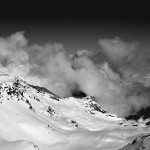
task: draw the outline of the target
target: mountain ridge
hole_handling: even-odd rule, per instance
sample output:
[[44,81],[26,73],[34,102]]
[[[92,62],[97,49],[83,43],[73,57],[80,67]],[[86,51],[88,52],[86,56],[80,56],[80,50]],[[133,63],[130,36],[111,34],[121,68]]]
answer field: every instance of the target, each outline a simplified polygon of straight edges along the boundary
[[[10,149],[9,145],[13,145],[16,150],[18,145],[12,141],[24,140],[20,144],[24,150],[36,149],[40,150],[57,149],[82,149],[86,148],[85,142],[87,143],[91,141],[90,145],[91,149],[95,149],[99,148],[104,149],[104,147],[110,147],[107,149],[112,149],[112,147],[118,149],[124,146],[130,142],[126,139],[131,136],[135,136],[136,134],[147,133],[144,129],[149,127],[146,125],[147,119],[146,121],[142,120],[138,122],[134,121],[127,121],[126,119],[117,117],[117,116],[108,112],[95,101],[94,97],[88,96],[83,98],[79,98],[69,97],[61,98],[45,88],[28,84],[26,81],[24,81],[17,76],[1,75],[0,78],[0,117],[1,121],[0,126],[0,149],[5,150]],[[23,143],[27,143],[27,145],[23,147]],[[93,141],[89,140],[93,137]],[[127,132],[128,129],[131,133]],[[131,132],[130,130],[134,130]],[[84,141],[83,143],[80,141]],[[117,143],[116,145],[113,143]]]

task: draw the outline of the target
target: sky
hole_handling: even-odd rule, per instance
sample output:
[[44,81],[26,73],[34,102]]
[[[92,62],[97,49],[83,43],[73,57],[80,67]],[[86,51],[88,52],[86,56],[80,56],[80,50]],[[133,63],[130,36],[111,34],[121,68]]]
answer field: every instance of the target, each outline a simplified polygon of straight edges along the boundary
[[135,22],[121,21],[118,20],[114,21],[108,20],[103,20],[96,18],[96,20],[92,20],[88,19],[84,21],[80,20],[68,20],[66,17],[64,20],[54,19],[55,20],[42,19],[34,20],[36,21],[26,19],[21,21],[17,20],[13,21],[12,22],[8,20],[4,21],[1,21],[0,30],[0,35],[3,36],[7,36],[18,31],[25,31],[25,34],[27,38],[28,38],[30,43],[37,43],[42,44],[46,42],[57,42],[62,43],[67,50],[72,52],[77,50],[79,49],[83,49],[98,50],[99,48],[97,44],[99,38],[112,38],[118,36],[124,40],[127,40],[132,42],[137,41],[141,44],[141,46],[145,45],[145,46],[149,44],[150,32],[149,25],[147,24],[140,24]]
[[25,31],[25,35],[29,40],[30,43],[37,43],[42,44],[46,42],[55,42],[62,43],[67,51],[71,53],[79,49],[89,49],[95,51],[99,50],[99,47],[97,43],[99,39],[108,38],[112,38],[118,36],[122,39],[133,42],[138,41],[142,46],[147,47],[149,46],[150,30],[149,28],[150,22],[148,14],[149,14],[148,10],[145,7],[144,11],[141,4],[134,6],[134,2],[133,4],[127,2],[125,3],[113,3],[101,2],[101,4],[88,2],[84,3],[68,3],[70,2],[56,4],[52,2],[49,6],[49,4],[37,3],[36,6],[23,4],[21,5],[25,7],[15,7],[10,9],[9,13],[1,13],[0,20],[0,36],[7,36],[18,31]]

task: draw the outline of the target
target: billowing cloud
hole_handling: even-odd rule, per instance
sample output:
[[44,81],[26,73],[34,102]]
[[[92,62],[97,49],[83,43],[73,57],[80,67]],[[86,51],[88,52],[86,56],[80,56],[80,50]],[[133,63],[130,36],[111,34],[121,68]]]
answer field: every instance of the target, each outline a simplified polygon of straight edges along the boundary
[[115,37],[114,39],[100,39],[98,43],[100,46],[102,51],[103,50],[109,57],[109,58],[113,60],[114,61],[119,61],[121,59],[126,58],[130,59],[131,56],[132,58],[132,54],[136,49],[138,44],[136,43],[131,43],[122,41],[119,37]]
[[[150,63],[149,61],[150,57],[149,51],[143,48],[141,49],[138,42],[127,42],[122,40],[118,37],[116,37],[112,39],[100,39],[98,43],[100,47],[100,50],[97,55],[101,54],[103,57],[103,54],[106,58],[105,60],[111,64],[113,69],[114,70],[119,73],[124,78],[129,81],[137,80],[143,76],[150,71],[149,67]],[[99,60],[98,62],[100,62]]]
[[[123,116],[127,115],[133,110],[139,110],[144,107],[147,107],[150,103],[148,97],[145,93],[137,94],[136,91],[130,92],[130,88],[122,85],[122,80],[119,75],[115,73],[110,67],[108,63],[104,63],[96,64],[89,58],[89,53],[91,57],[91,51],[78,51],[76,57],[70,57],[64,49],[63,45],[58,43],[47,43],[41,46],[37,44],[29,45],[27,40],[24,36],[24,32],[18,32],[6,38],[0,38],[0,73],[6,73],[20,76],[24,79],[31,84],[42,86],[47,88],[61,97],[67,96],[71,96],[74,91],[82,91],[88,95],[91,95],[95,97],[97,102],[99,103],[109,111],[116,114]],[[99,41],[100,45],[111,59],[116,62],[119,59],[127,58],[130,59],[136,47],[136,44],[132,44],[126,43],[118,38],[112,40],[106,39]]]

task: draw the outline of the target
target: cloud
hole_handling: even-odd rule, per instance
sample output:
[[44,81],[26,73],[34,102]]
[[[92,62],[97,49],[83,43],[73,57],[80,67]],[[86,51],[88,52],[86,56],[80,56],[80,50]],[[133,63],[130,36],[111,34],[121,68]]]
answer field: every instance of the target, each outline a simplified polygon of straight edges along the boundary
[[[138,42],[127,42],[122,40],[118,37],[116,37],[112,39],[100,39],[98,43],[100,47],[100,50],[97,55],[102,54],[100,55],[105,56],[105,61],[109,62],[111,64],[111,68],[115,71],[119,73],[122,77],[129,81],[137,80],[143,76],[150,71],[149,67],[148,67],[150,64],[149,60],[150,56],[149,52],[143,48],[140,47]],[[98,63],[100,62],[99,60]]]
[[121,59],[126,58],[130,59],[131,56],[132,58],[132,54],[136,49],[138,45],[136,41],[136,43],[131,43],[122,41],[119,37],[115,37],[114,39],[100,39],[98,43],[101,48],[101,50],[105,52],[109,57],[111,59],[114,61],[119,61]]
[[[73,92],[78,91],[82,91],[88,95],[91,95],[95,97],[97,102],[99,103],[109,111],[116,114],[123,116],[129,115],[133,110],[139,110],[150,105],[147,94],[141,92],[139,96],[136,91],[130,92],[132,90],[128,87],[122,85],[122,80],[119,74],[117,74],[111,69],[109,64],[105,62],[96,64],[90,58],[92,52],[87,51],[86,50],[76,52],[82,55],[76,55],[76,57],[70,57],[65,50],[62,44],[56,43],[47,43],[41,46],[37,44],[29,45],[27,40],[24,35],[24,32],[17,32],[8,37],[4,38],[0,38],[0,73],[6,73],[19,76],[31,84],[43,86],[61,97],[67,96],[71,96]],[[126,42],[124,42],[118,38],[113,39],[105,39],[99,41],[101,46],[110,58],[114,61],[122,60],[124,58],[129,58],[135,50],[137,44],[129,44]]]
[[77,50],[76,53],[77,56],[85,55],[89,56],[92,55],[92,51],[87,50],[83,49],[84,50]]

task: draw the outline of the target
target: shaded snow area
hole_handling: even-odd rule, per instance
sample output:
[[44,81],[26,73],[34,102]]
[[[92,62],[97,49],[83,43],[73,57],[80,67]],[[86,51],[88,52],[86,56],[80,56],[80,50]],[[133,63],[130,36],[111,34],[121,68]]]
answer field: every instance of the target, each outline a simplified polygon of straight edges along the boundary
[[0,78],[0,150],[120,150],[142,150],[146,150],[150,149],[150,133],[148,124],[149,120],[143,120],[141,119],[137,121],[132,120],[128,121],[123,118],[118,118],[116,115],[108,113],[105,109],[95,102],[94,97],[90,96],[82,98],[75,98],[71,97],[67,98],[60,98],[56,95],[44,88],[35,86],[29,84],[17,77],[5,75],[1,75]]

